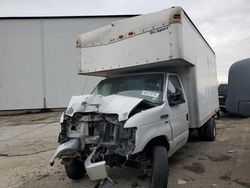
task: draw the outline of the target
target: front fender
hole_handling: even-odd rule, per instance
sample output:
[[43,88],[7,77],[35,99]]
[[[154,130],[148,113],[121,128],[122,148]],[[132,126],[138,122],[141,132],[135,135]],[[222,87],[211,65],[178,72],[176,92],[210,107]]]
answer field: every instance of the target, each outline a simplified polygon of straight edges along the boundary
[[159,136],[165,136],[169,142],[170,148],[171,150],[172,142],[172,132],[170,124],[168,119],[162,119],[162,115],[166,114],[166,109],[165,104],[162,104],[162,105],[143,111],[135,115],[128,119],[124,126],[124,128],[128,128],[135,127],[137,128],[136,135],[135,148],[132,154],[135,154],[142,151],[148,142],[154,138],[158,137]]
[[135,148],[132,154],[135,154],[140,152],[144,150],[145,146],[153,139],[160,136],[165,136],[169,144],[170,150],[172,149],[173,141],[172,143],[171,136],[172,138],[171,129],[171,128],[168,122],[166,125],[164,122],[157,122],[143,126],[138,127],[136,133],[136,137]]

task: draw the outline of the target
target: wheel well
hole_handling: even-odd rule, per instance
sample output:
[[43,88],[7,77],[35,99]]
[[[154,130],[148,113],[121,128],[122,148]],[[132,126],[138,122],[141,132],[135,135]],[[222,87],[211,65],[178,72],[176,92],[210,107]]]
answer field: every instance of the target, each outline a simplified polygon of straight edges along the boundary
[[155,145],[162,145],[166,147],[167,151],[169,151],[169,145],[168,141],[166,137],[162,135],[163,136],[158,136],[150,140],[144,148],[144,151],[147,153],[151,153],[152,150]]

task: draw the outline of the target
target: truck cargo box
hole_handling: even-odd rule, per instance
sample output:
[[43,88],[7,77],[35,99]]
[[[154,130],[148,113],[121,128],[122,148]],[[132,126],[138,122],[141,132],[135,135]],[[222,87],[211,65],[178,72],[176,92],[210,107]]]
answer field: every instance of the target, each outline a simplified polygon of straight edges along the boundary
[[215,53],[192,22],[184,11],[179,7],[175,7],[158,12],[130,18],[115,22],[94,31],[82,34],[78,37],[77,46],[79,49],[78,63],[79,67],[79,74],[87,75],[108,77],[123,74],[150,71],[161,71],[178,73],[183,83],[188,98],[190,117],[190,128],[196,128],[202,126],[219,108],[218,102],[217,79],[216,70]]

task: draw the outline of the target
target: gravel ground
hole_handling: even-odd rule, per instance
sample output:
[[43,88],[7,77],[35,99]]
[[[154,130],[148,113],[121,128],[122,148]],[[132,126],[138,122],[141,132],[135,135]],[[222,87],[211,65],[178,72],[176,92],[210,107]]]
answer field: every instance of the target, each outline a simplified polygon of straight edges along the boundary
[[[42,187],[41,188],[51,187],[56,188],[77,188],[88,187],[93,188],[97,182],[91,182],[86,175],[81,181],[73,181],[67,178],[63,167],[58,160],[53,167],[49,166],[48,162],[54,150],[57,146],[57,136],[59,132],[59,123],[60,112],[53,112],[49,113],[44,113],[4,116],[0,116],[0,187],[3,188],[9,187],[30,188]],[[235,187],[250,188],[250,119],[246,118],[227,117],[225,116],[217,120],[217,139],[213,142],[201,142],[194,133],[190,138],[189,142],[169,159],[169,166],[170,170],[169,181],[169,187],[191,187],[195,188],[214,187],[222,188]],[[147,187],[150,178],[143,178],[138,170],[127,167],[122,168],[115,168],[109,169],[109,174],[114,182],[114,187]]]

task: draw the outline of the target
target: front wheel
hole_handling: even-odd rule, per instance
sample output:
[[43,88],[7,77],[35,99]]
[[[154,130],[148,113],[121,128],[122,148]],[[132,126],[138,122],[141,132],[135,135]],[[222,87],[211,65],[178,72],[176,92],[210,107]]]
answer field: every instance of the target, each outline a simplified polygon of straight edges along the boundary
[[67,175],[70,179],[77,180],[81,179],[85,174],[86,170],[85,169],[84,162],[77,159],[72,159],[72,160],[65,162],[64,167],[65,165],[65,170]]
[[152,173],[151,188],[166,188],[168,183],[168,156],[166,148],[163,146],[158,145],[153,148],[153,159],[152,163],[153,163],[152,169]]
[[203,126],[198,129],[198,134],[200,138],[205,140],[208,141],[214,141],[216,137],[216,125],[215,120],[213,117],[209,119]]

